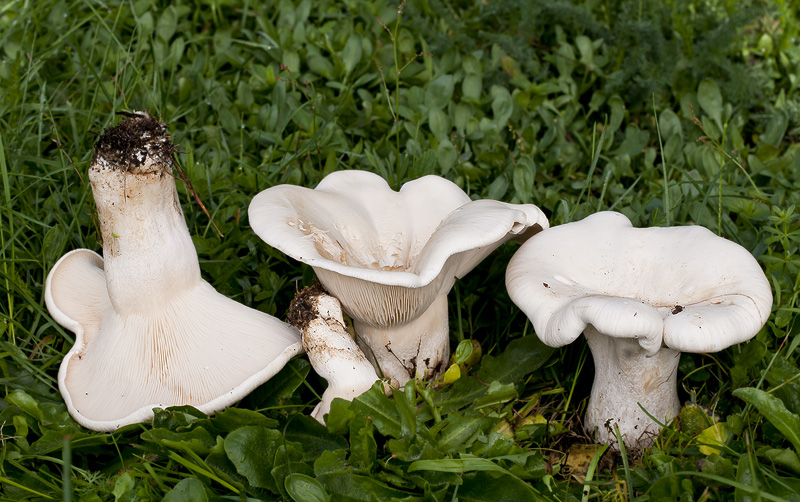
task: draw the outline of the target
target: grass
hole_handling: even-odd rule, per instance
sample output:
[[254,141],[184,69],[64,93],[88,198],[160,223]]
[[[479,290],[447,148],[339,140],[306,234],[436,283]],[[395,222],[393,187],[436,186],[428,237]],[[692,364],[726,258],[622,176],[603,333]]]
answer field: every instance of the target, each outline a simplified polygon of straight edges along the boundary
[[[0,498],[11,500],[220,500],[224,499],[365,500],[369,498],[420,500],[532,500],[798,500],[800,465],[794,422],[800,421],[798,309],[800,266],[800,157],[796,143],[800,124],[800,53],[795,42],[800,26],[791,2],[657,0],[620,2],[412,1],[402,4],[362,1],[173,1],[11,0],[0,7],[0,180],[0,319]],[[153,422],[102,435],[80,428],[67,414],[56,385],[57,367],[75,338],[51,319],[43,303],[43,281],[57,259],[72,248],[101,249],[86,172],[96,134],[117,121],[117,112],[145,108],[166,122],[181,153],[177,160],[224,237],[220,236],[183,184],[178,189],[205,277],[225,296],[282,317],[296,286],[310,284],[314,272],[261,243],[246,223],[249,200],[261,190],[282,182],[312,187],[334,169],[366,169],[382,174],[393,187],[426,174],[445,175],[473,197],[536,203],[556,226],[608,208],[624,213],[638,226],[701,224],[749,249],[767,272],[775,299],[769,322],[752,341],[716,354],[683,354],[679,367],[679,396],[690,405],[642,455],[605,453],[582,470],[567,455],[590,440],[579,426],[591,385],[592,363],[583,340],[551,352],[535,344],[531,325],[499,287],[515,246],[504,246],[458,283],[450,296],[452,341],[478,340],[484,358],[451,386],[437,388],[419,382],[387,398],[377,391],[335,411],[327,430],[306,417],[325,386],[301,357],[233,408],[209,418],[187,407],[159,412]],[[727,436],[710,451],[704,431],[723,423]]]

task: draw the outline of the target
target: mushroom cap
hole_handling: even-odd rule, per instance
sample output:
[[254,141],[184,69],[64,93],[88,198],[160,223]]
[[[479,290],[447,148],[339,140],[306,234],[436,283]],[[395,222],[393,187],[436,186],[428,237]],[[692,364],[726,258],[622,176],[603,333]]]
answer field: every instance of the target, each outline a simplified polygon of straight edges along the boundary
[[398,192],[393,191],[384,179],[373,173],[362,171],[339,171],[328,175],[314,190],[296,186],[280,185],[268,189],[255,196],[249,208],[250,223],[254,230],[266,243],[292,257],[313,267],[323,285],[341,301],[350,315],[377,326],[393,325],[413,319],[426,309],[440,292],[449,290],[456,277],[460,278],[502,243],[515,236],[525,238],[549,225],[540,209],[531,204],[513,205],[491,200],[472,201],[456,184],[437,176],[427,176],[404,184]]
[[516,252],[507,269],[506,282],[511,299],[530,317],[538,337],[547,345],[558,347],[574,341],[589,324],[607,336],[638,339],[640,346],[652,356],[663,344],[672,349],[687,352],[714,352],[751,338],[763,327],[771,311],[772,295],[769,283],[756,260],[746,249],[699,226],[634,228],[624,215],[613,212],[599,212],[579,221],[558,226],[532,237]]
[[279,371],[289,359],[302,352],[299,331],[267,314],[249,308],[218,293],[205,281],[199,280],[195,286],[178,294],[148,315],[139,314],[121,315],[116,312],[109,298],[103,259],[93,251],[78,249],[64,255],[52,269],[46,280],[45,301],[55,321],[76,334],[75,343],[62,362],[58,378],[60,390],[70,412],[79,423],[92,430],[113,431],[122,426],[151,419],[153,408],[189,404],[208,414],[239,400]]

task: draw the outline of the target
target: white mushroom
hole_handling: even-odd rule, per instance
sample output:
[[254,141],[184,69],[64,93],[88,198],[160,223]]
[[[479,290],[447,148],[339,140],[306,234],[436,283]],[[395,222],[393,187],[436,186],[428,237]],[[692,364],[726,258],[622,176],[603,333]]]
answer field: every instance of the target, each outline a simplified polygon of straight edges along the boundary
[[402,385],[412,376],[429,377],[443,370],[449,355],[449,335],[447,295],[455,280],[463,276],[492,251],[512,237],[523,239],[548,226],[546,218],[536,206],[528,204],[515,205],[489,200],[473,201],[452,182],[434,175],[408,182],[396,193],[380,176],[364,171],[341,171],[330,174],[313,190],[296,186],[282,185],[265,190],[254,198],[249,209],[250,223],[256,233],[270,245],[296,259],[312,266],[323,286],[335,296],[353,319],[360,347],[382,375]]
[[640,409],[640,405],[659,422],[676,417],[679,410],[676,382],[679,352],[715,352],[753,337],[767,321],[772,305],[771,287],[757,262],[746,249],[699,226],[637,229],[620,213],[600,212],[580,221],[561,225],[533,237],[517,251],[508,266],[506,280],[510,297],[530,318],[537,334],[544,343],[555,348],[570,343],[584,332],[595,362],[595,378],[584,424],[601,443],[616,443],[612,422],[617,424],[626,445],[636,448],[649,446],[659,427]]
[[358,346],[346,327],[340,303],[337,299],[325,293],[326,292],[318,284],[303,289],[293,299],[289,312],[289,321],[301,330],[303,346],[315,371],[328,381],[328,386],[321,398],[320,402],[311,413],[320,423],[324,423],[324,416],[329,412],[333,398],[340,398],[350,401],[367,391],[379,379],[374,369]]
[[246,307],[217,293],[200,275],[198,259],[181,210],[171,170],[174,147],[168,141],[164,125],[142,112],[103,133],[97,142],[89,177],[93,190],[103,241],[103,257],[83,248],[66,254],[55,264],[46,281],[45,302],[54,320],[76,334],[75,344],[62,361],[58,377],[59,387],[72,417],[89,429],[108,431],[153,417],[152,408],[191,404],[207,414],[236,402],[276,373],[292,357],[302,351],[298,330],[271,316]]

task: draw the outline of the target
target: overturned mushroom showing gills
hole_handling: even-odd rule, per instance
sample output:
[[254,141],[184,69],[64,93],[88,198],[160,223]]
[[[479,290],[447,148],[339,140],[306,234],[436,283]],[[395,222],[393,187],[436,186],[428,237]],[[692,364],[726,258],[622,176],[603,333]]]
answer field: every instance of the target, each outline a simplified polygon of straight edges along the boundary
[[197,255],[181,210],[171,167],[174,148],[168,140],[165,126],[145,113],[138,113],[102,134],[97,143],[89,173],[103,241],[103,258],[88,249],[77,249],[60,258],[47,277],[45,295],[47,306],[55,321],[76,334],[75,344],[62,361],[58,378],[60,391],[72,416],[84,427],[106,432],[153,417],[152,408],[189,404],[208,414],[236,402],[280,370],[289,359],[302,351],[298,330],[267,314],[248,308],[218,293],[201,277]]
[[635,229],[623,214],[602,211],[577,222],[560,225],[533,237],[515,253],[507,269],[506,282],[511,299],[528,315],[540,340],[553,347],[569,344],[584,332],[595,361],[595,377],[584,425],[602,443],[617,443],[612,424],[616,423],[626,445],[635,449],[650,446],[659,428],[639,406],[661,422],[676,417],[679,410],[676,381],[680,352],[715,352],[752,338],[766,322],[773,302],[770,285],[756,260],[746,249],[699,226]]
[[250,223],[256,233],[270,245],[298,260],[312,266],[324,287],[341,302],[344,309],[353,319],[359,345],[381,375],[402,384],[412,377],[431,377],[444,369],[449,353],[449,333],[447,295],[456,278],[461,278],[497,247],[515,236],[521,241],[548,226],[546,218],[536,206],[529,204],[514,205],[491,200],[472,200],[452,182],[438,176],[428,176],[406,183],[395,193],[379,175],[361,171],[340,171],[328,175],[314,190],[290,185],[280,185],[263,191],[253,199],[249,209]]
[[321,401],[312,412],[312,417],[324,424],[324,416],[329,412],[333,399],[340,398],[350,401],[367,391],[379,379],[374,369],[357,345],[346,327],[340,303],[337,299],[325,293],[319,283],[301,290],[293,299],[289,312],[289,321],[301,330],[303,347],[315,371],[328,381],[328,386],[322,396]]

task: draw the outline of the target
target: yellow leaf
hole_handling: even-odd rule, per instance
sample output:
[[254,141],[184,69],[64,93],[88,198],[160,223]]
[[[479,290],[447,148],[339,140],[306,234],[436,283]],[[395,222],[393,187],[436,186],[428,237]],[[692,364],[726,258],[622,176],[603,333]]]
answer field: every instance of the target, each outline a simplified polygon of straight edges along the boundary
[[452,383],[459,379],[461,375],[461,372],[458,364],[452,364],[446,371],[443,377],[443,384],[447,385]]
[[721,448],[731,436],[731,433],[724,421],[713,425],[705,429],[697,436],[695,440],[701,453],[708,456],[714,453],[721,454]]

